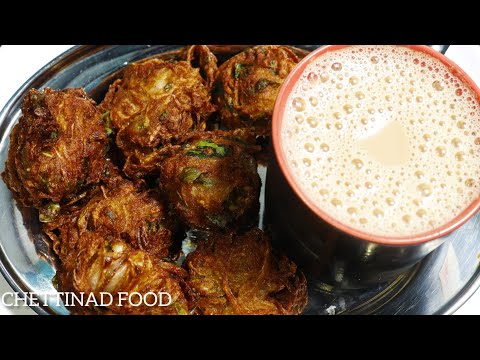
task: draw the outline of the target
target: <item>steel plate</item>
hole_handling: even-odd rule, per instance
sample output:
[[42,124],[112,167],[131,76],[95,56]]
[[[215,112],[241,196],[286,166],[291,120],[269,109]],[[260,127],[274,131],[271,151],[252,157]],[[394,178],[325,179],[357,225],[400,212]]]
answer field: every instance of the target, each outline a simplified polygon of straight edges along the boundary
[[[479,255],[480,251],[480,214],[477,215],[457,231],[447,237],[447,241],[413,269],[391,282],[365,290],[341,291],[316,279],[309,279],[309,304],[304,314],[337,314],[341,313],[362,314],[451,314],[466,301],[480,285]],[[30,88],[50,87],[60,89],[70,87],[83,87],[97,101],[101,100],[109,84],[126,64],[143,58],[171,52],[180,47],[173,45],[139,46],[80,46],[72,48],[52,61],[40,70],[15,93],[0,114],[0,171],[3,171],[9,143],[8,135],[19,117],[22,99]],[[14,290],[19,292],[50,293],[56,292],[51,281],[54,274],[54,257],[40,232],[37,220],[28,211],[20,212],[4,183],[0,180],[0,270]],[[68,310],[62,305],[58,306],[55,301],[50,301],[47,306],[32,307],[38,314],[69,314]],[[237,46],[215,47],[215,52],[221,56],[228,56],[243,49]],[[266,168],[259,166],[259,172],[264,184]],[[318,46],[297,45],[301,49],[312,50]],[[264,188],[261,194],[262,210]]]

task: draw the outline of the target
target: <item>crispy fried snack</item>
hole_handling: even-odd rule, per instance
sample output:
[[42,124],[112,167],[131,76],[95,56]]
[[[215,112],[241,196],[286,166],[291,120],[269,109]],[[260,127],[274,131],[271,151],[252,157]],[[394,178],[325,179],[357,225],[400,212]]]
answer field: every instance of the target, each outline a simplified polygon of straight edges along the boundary
[[193,133],[174,153],[160,164],[160,180],[162,189],[180,217],[188,225],[195,228],[208,229],[212,228],[221,229],[234,226],[238,227],[252,225],[258,217],[260,182],[254,157],[247,153],[254,148],[248,143],[252,140],[245,131],[228,132],[222,131]]
[[277,256],[273,254],[270,242],[267,236],[259,229],[253,229],[243,234],[228,233],[224,235],[214,234],[207,240],[199,242],[196,250],[188,255],[184,263],[189,275],[187,282],[191,287],[198,297],[195,312],[199,314],[301,314],[307,303],[307,290],[305,277],[289,259],[284,256]]
[[[73,291],[87,294],[94,293],[99,302],[101,292],[109,292],[114,298],[113,304],[105,308],[93,308],[75,307],[77,313],[94,312],[106,314],[162,314],[181,315],[188,314],[192,306],[189,296],[189,289],[185,282],[186,273],[184,269],[171,263],[156,258],[144,251],[134,249],[122,240],[116,237],[107,238],[95,232],[88,232],[82,234],[78,239],[75,250],[57,273],[57,280],[59,288],[63,291]],[[128,301],[122,302],[122,306],[119,306],[120,292],[131,294],[135,292],[145,296],[149,293],[156,293],[166,292],[171,295],[172,303],[168,306],[149,306],[143,301],[139,307],[131,305]],[[152,295],[148,295],[147,302],[154,303]],[[138,294],[134,296],[134,303],[139,302]]]
[[124,180],[115,189],[105,190],[102,195],[94,198],[82,209],[78,222],[79,232],[92,231],[103,231],[109,234],[115,234],[137,249],[142,249],[153,255],[160,257],[166,257],[170,255],[170,251],[176,226],[158,192],[151,190],[143,191],[130,182]]
[[180,55],[180,59],[184,60],[190,63],[192,67],[200,69],[200,73],[202,77],[206,82],[207,88],[210,90],[213,86],[217,70],[218,70],[217,63],[217,59],[215,55],[211,52],[208,46],[204,45],[191,45],[183,49]]
[[231,58],[219,67],[214,87],[213,100],[218,105],[222,124],[231,129],[242,127],[248,127],[253,129],[257,135],[269,135],[272,115],[275,102],[280,86],[298,61],[297,56],[287,47],[273,45],[269,46],[257,46],[249,49]]
[[[80,235],[91,232],[100,233],[108,237],[114,236],[122,239],[134,248],[143,250],[152,255],[162,258],[170,256],[175,235],[178,229],[175,222],[172,218],[158,192],[153,190],[144,190],[141,185],[134,184],[127,180],[120,179],[110,188],[101,187],[101,191],[97,191],[96,195],[92,197],[84,207],[74,213],[74,217],[68,220],[74,228]],[[72,235],[71,229],[63,229],[70,232],[63,232],[54,249],[62,259],[61,251],[67,249],[58,243],[67,241]],[[62,228],[64,220],[60,216],[58,221],[47,224],[43,227],[50,235],[54,229]],[[66,215],[70,216],[71,210],[65,210]]]
[[[44,225],[44,230],[52,240],[54,250],[59,257],[61,263],[57,273],[58,286],[63,291],[84,292],[88,295],[92,291],[98,299],[100,292],[110,292],[115,300],[112,306],[106,309],[85,309],[77,308],[76,312],[89,311],[125,314],[187,314],[191,306],[188,286],[183,282],[186,275],[184,270],[165,259],[171,254],[175,224],[166,212],[165,206],[155,191],[146,191],[127,180],[118,178],[111,181],[112,188],[108,189],[101,187],[83,208],[63,209],[61,214],[53,221]],[[166,307],[149,307],[144,304],[135,308],[124,302],[122,306],[118,306],[118,292],[137,292],[144,295],[150,292],[163,292],[168,292],[172,297],[173,305]],[[153,298],[146,301],[153,302]]]
[[129,165],[132,161],[138,165],[156,149],[172,142],[194,130],[205,130],[206,121],[215,108],[210,102],[210,95],[204,81],[199,73],[199,69],[195,69],[186,61],[172,62],[156,59],[152,59],[129,65],[124,74],[123,79],[117,81],[112,84],[101,108],[109,110],[103,115],[118,132],[116,142],[125,155],[126,161],[124,171],[129,175],[136,172],[129,171]]
[[99,182],[106,168],[107,134],[99,112],[96,108],[94,101],[89,99],[82,89],[53,90],[48,88],[43,91],[32,89],[25,97],[22,108],[22,117],[10,135],[10,146],[5,171],[2,175],[5,182],[14,195],[15,199],[25,206],[32,206],[40,209],[40,221],[48,221],[59,208],[59,203],[69,202],[89,186]]

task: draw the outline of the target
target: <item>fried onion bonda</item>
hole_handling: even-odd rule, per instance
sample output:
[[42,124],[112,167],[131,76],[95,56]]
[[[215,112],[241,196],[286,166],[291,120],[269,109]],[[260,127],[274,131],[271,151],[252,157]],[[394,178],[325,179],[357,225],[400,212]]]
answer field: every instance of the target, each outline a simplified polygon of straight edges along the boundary
[[289,259],[284,256],[278,256],[273,253],[269,238],[260,229],[253,229],[241,234],[230,233],[226,234],[213,234],[207,239],[199,242],[196,250],[187,256],[184,265],[189,274],[187,282],[197,296],[197,305],[195,312],[199,314],[211,315],[230,314],[300,314],[307,304],[307,290],[305,277]]
[[[87,294],[94,293],[98,299],[101,292],[108,292],[114,297],[113,305],[101,309],[93,308],[76,307],[75,311],[79,313],[88,312],[108,314],[160,314],[181,315],[188,314],[192,305],[188,296],[189,290],[184,280],[186,276],[185,270],[174,264],[156,258],[144,251],[135,249],[121,239],[113,236],[105,237],[99,233],[93,232],[79,235],[76,252],[70,255],[71,259],[62,266],[57,273],[57,281],[61,290]],[[135,307],[128,302],[124,302],[119,307],[119,292],[125,292],[129,294],[136,292],[144,296],[150,292],[156,293],[165,292],[169,293],[173,302],[168,306],[149,306],[145,303]]]
[[[168,258],[172,253],[174,222],[169,216],[163,203],[155,191],[145,190],[127,180],[119,178],[110,180],[110,188],[100,188],[84,207],[65,210],[53,221],[44,225],[44,230],[52,240],[54,250],[59,257],[61,263],[57,273],[57,280],[60,291],[92,292],[97,296],[102,292],[110,292],[115,298],[114,304],[107,309],[87,309],[93,312],[127,314],[187,314],[191,306],[188,287],[184,281],[186,274],[183,269],[171,263]],[[174,303],[167,307],[149,307],[145,305],[135,307],[124,304],[118,307],[118,292],[138,292],[143,295],[151,291],[156,292],[169,292]],[[77,307],[76,312],[88,311]]]
[[[61,229],[63,225],[62,215],[69,217],[73,213],[73,218],[68,220],[79,234],[90,232],[102,233],[106,236],[116,236],[122,239],[136,249],[141,249],[155,256],[162,258],[171,256],[175,238],[180,229],[172,217],[158,191],[144,189],[142,182],[135,184],[127,180],[119,178],[111,180],[109,186],[101,186],[83,207],[74,209],[63,209],[58,220],[44,225],[46,232],[50,234],[56,229]],[[65,243],[72,234],[62,233],[59,239],[53,239]],[[62,257],[58,250],[57,245],[54,250]]]
[[183,144],[175,149],[172,156],[167,158],[160,163],[160,179],[161,187],[180,218],[190,227],[206,229],[222,229],[235,226],[239,227],[252,225],[258,217],[259,205],[260,180],[255,159],[248,150],[256,148],[248,143],[255,138],[245,130],[235,132],[217,131],[192,133]]
[[281,85],[287,76],[299,60],[292,50],[283,46],[270,45],[268,46],[257,46],[246,50],[228,60],[220,66],[216,78],[213,93],[214,102],[218,105],[221,123],[230,129],[245,127],[252,128],[257,135],[270,135],[271,118],[276,98]]
[[42,91],[31,89],[25,98],[22,107],[22,116],[10,135],[10,146],[3,178],[8,187],[13,193],[16,200],[24,206],[31,206],[40,210],[40,221],[50,221],[62,204],[69,202],[90,185],[98,183],[102,177],[107,165],[105,158],[108,140],[104,124],[93,100],[90,100],[82,89],[54,90],[47,88]]
[[159,148],[176,140],[195,130],[204,130],[206,126],[206,121],[215,108],[210,102],[210,95],[208,89],[199,73],[199,69],[195,69],[186,61],[173,62],[156,59],[151,59],[129,65],[125,71],[123,79],[115,81],[111,86],[101,107],[105,111],[104,115],[117,131],[116,143],[123,152],[126,159],[124,170],[127,175],[133,177],[137,173],[129,170],[131,162],[141,166],[142,161]]
[[114,189],[104,190],[102,194],[90,200],[82,210],[78,220],[78,226],[81,232],[89,230],[98,231],[104,231],[109,234],[116,234],[135,248],[144,250],[158,257],[169,257],[176,228],[176,224],[168,212],[167,208],[157,191],[149,190],[143,190],[129,181],[123,180]]

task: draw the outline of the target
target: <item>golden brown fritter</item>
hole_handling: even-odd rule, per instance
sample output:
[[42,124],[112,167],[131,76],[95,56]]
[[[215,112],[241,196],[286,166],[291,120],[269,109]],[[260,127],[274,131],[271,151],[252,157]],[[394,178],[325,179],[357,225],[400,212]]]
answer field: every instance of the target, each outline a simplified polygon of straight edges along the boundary
[[[102,186],[101,191],[97,192],[79,212],[75,212],[74,218],[70,220],[75,231],[80,235],[90,232],[102,234],[106,237],[114,236],[122,239],[136,249],[140,249],[160,258],[170,256],[177,227],[175,222],[172,218],[158,192],[153,190],[145,190],[127,180],[119,179],[113,187],[109,188]],[[59,219],[59,223],[53,222],[45,226],[46,231],[50,232],[57,228],[61,227],[64,220]],[[67,241],[73,235],[65,233],[58,241]],[[69,216],[72,211],[67,210],[65,215]]]
[[128,168],[131,161],[138,164],[154,150],[172,142],[194,130],[205,130],[206,120],[215,109],[210,102],[210,95],[204,81],[199,73],[199,69],[195,69],[186,61],[172,62],[156,59],[152,59],[129,65],[124,74],[123,79],[117,81],[111,86],[101,109],[109,109],[104,116],[118,132],[116,142],[125,155],[126,161],[125,169],[127,174],[131,173]]
[[169,201],[183,221],[190,227],[208,229],[212,228],[221,229],[234,226],[240,227],[251,225],[257,220],[259,208],[259,193],[261,184],[255,160],[248,152],[252,147],[246,131],[227,132],[223,131],[193,133],[170,157],[160,163],[160,178],[161,186]]
[[18,201],[25,206],[32,206],[40,209],[41,221],[47,221],[54,212],[58,210],[59,204],[69,202],[90,185],[99,182],[106,168],[107,134],[99,112],[96,108],[94,101],[89,99],[82,89],[53,90],[48,88],[43,91],[33,89],[26,95],[22,107],[22,117],[10,135],[10,146],[3,179]]
[[105,190],[102,195],[94,198],[82,209],[78,222],[78,226],[81,232],[88,230],[99,232],[103,231],[109,234],[116,234],[137,249],[142,249],[158,257],[166,257],[170,255],[170,251],[176,226],[158,192],[151,190],[143,191],[135,187],[131,182],[125,180],[111,191]]
[[287,47],[271,45],[269,46],[257,46],[249,49],[231,58],[220,66],[216,78],[213,97],[214,101],[219,107],[219,112],[222,124],[231,129],[242,127],[252,128],[257,135],[270,135],[271,117],[278,92],[283,82],[298,61],[297,56]]
[[[107,238],[95,232],[86,232],[79,237],[76,252],[71,255],[72,260],[62,267],[57,273],[57,280],[61,291],[74,291],[78,293],[84,292],[87,296],[92,292],[100,302],[100,292],[110,293],[114,299],[113,305],[104,308],[87,308],[76,306],[76,312],[97,312],[107,314],[148,314],[181,315],[188,314],[192,306],[188,287],[185,283],[186,271],[180,267],[173,264],[156,258],[144,251],[134,249],[122,240],[114,236]],[[151,292],[155,293],[166,292],[171,295],[172,303],[168,306],[147,306],[144,301],[138,306],[133,306],[127,301],[122,302],[122,306],[118,305],[120,292],[131,294],[137,292],[143,296]],[[137,294],[131,299],[135,304],[140,300]],[[148,302],[153,303],[153,295],[149,295]],[[163,301],[168,304],[168,298]]]
[[189,275],[187,282],[197,296],[197,302],[196,313],[209,315],[214,314],[301,314],[307,303],[307,291],[305,277],[289,259],[284,256],[278,256],[273,253],[268,237],[259,229],[253,229],[243,234],[228,233],[224,235],[212,234],[209,239],[199,242],[196,250],[188,255],[184,263]]
[[192,67],[200,69],[200,73],[202,77],[206,82],[207,87],[210,91],[212,89],[218,67],[217,66],[217,59],[215,55],[211,52],[208,46],[204,45],[192,45],[185,47],[181,52],[179,58],[190,63]]
[[114,304],[118,304],[117,292],[137,292],[141,294],[166,291],[172,296],[173,304],[167,307],[149,307],[145,305],[133,307],[126,302],[121,306],[113,306],[106,309],[83,308],[77,307],[75,312],[98,311],[103,313],[134,314],[187,314],[191,307],[188,287],[184,281],[186,274],[184,270],[168,261],[173,240],[174,223],[166,212],[165,206],[155,191],[145,191],[129,181],[118,178],[111,181],[112,189],[101,187],[83,208],[63,209],[61,214],[53,221],[44,225],[44,230],[52,240],[54,249],[60,260],[60,265],[56,275],[59,290],[90,293],[95,293],[98,300],[101,292],[110,292],[115,298]]

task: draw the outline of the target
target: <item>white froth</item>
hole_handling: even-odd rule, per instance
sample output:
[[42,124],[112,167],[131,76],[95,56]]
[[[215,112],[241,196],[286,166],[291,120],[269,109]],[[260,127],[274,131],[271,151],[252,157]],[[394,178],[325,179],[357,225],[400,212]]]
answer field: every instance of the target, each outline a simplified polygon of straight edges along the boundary
[[480,194],[480,107],[473,91],[439,61],[419,52],[399,46],[354,46],[324,54],[308,65],[290,95],[281,128],[288,164],[302,190],[324,211],[344,224],[362,231],[378,235],[405,236],[421,233],[444,225],[462,212]]

